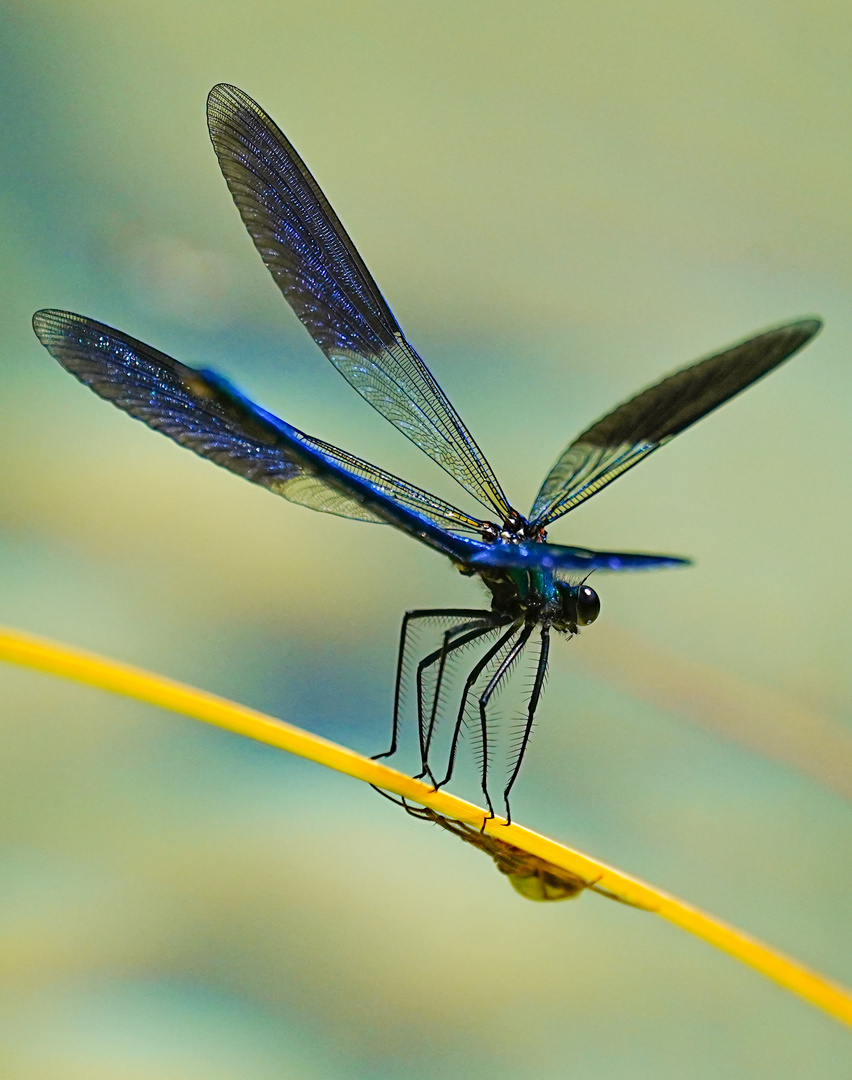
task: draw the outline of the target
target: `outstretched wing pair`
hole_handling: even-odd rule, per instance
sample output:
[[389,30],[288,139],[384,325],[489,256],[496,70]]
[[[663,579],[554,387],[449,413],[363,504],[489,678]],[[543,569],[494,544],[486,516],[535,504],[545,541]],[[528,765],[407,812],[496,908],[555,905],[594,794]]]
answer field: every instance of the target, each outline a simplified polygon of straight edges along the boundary
[[[322,512],[395,526],[468,567],[543,568],[567,571],[642,569],[687,562],[670,556],[601,552],[537,542],[486,541],[482,536],[489,520],[474,517],[420,488],[293,427],[257,406],[212,371],[193,369],[114,329],[70,312],[43,309],[33,317],[36,335],[62,366],[103,398],[198,454],[290,500]],[[223,174],[249,233],[282,293],[319,347],[358,393],[451,476],[501,523],[512,509],[483,453],[424,363],[408,342],[348,235],[298,154],[264,111],[238,88],[220,83],[208,97],[208,128]],[[530,524],[541,529],[598,491],[677,434],[772,369],[804,345],[821,328],[818,319],[805,319],[778,327],[683,369],[615,409],[568,445],[545,480],[530,512]]]

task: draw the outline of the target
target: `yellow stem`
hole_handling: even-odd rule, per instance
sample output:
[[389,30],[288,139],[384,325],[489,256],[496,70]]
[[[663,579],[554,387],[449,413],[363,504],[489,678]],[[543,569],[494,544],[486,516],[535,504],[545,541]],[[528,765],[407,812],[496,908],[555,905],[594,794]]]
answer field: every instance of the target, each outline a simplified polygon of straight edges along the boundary
[[522,826],[486,819],[484,809],[423,783],[360,754],[257,711],[162,676],[12,629],[0,627],[0,658],[162,707],[304,757],[433,809],[444,816],[479,827],[502,840],[597,885],[626,902],[649,910],[729,953],[836,1018],[852,1025],[852,991],[819,975],[741,931],[644,882]]

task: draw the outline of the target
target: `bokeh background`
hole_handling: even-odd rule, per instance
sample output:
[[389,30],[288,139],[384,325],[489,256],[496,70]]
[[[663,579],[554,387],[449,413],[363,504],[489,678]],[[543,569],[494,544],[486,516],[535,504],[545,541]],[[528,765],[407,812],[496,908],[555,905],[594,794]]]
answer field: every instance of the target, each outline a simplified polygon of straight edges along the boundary
[[[220,79],[241,85],[278,120],[315,172],[399,317],[523,509],[562,446],[602,412],[668,371],[782,319],[820,313],[827,329],[803,354],[554,527],[554,541],[693,555],[693,570],[598,580],[604,614],[581,639],[555,649],[548,693],[513,802],[517,819],[689,898],[846,983],[852,982],[852,736],[849,707],[852,348],[852,8],[840,2],[387,2],[8,0],[0,8],[0,326],[0,621],[112,655],[236,698],[370,753],[387,740],[397,626],[407,607],[478,603],[477,586],[393,530],[310,514],[210,466],[109,408],[65,375],[36,342],[28,322],[38,306],[69,307],[119,327],[184,360],[216,368],[290,422],[454,498],[458,493],[338,378],[286,307],[252,247],[223,183],[204,128],[205,94]],[[0,671],[0,1074],[13,1080],[227,1080],[473,1077],[848,1078],[852,1054],[846,1030],[750,971],[652,917],[593,896],[550,906],[522,901],[479,853],[403,815],[359,783],[165,713],[4,666]]]

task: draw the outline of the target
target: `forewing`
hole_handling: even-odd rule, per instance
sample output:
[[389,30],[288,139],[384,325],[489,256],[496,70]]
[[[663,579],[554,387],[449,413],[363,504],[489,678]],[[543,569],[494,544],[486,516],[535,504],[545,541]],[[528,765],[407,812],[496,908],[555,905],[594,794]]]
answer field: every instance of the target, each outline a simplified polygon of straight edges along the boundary
[[300,157],[277,126],[254,101],[236,87],[220,83],[208,97],[208,127],[222,172],[245,224],[263,260],[290,305],[323,352],[359,394],[460,483],[478,501],[505,516],[510,509],[486,459],[427,367],[407,342],[392,313],[342,225]]
[[740,343],[674,374],[621,405],[596,423],[569,445],[551,470],[537,496],[529,516],[534,525],[545,526],[594,494],[680,432],[763,376],[806,344],[819,330],[822,324],[818,319],[806,319],[787,324]]
[[[37,312],[32,323],[41,342],[67,370],[98,394],[135,418],[213,462],[295,502],[315,510],[364,521],[390,523],[414,532],[405,521],[391,521],[381,511],[382,501],[400,503],[417,515],[416,526],[422,517],[437,528],[479,532],[484,525],[440,499],[333,446],[307,436],[254,405],[215,373],[193,369],[129,336],[90,319],[68,312],[49,310]],[[351,492],[344,487],[348,475],[370,484],[365,503],[363,487],[356,484]],[[321,453],[323,460],[315,463],[326,475],[318,475],[308,455]]]

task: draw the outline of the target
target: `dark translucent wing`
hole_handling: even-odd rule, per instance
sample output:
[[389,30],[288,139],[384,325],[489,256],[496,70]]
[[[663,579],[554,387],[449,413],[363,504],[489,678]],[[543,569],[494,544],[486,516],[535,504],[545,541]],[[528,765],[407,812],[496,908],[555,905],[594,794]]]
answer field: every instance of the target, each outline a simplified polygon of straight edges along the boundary
[[208,97],[208,123],[211,139],[227,183],[253,242],[283,294],[316,343],[349,383],[376,409],[456,479],[476,499],[505,517],[510,507],[486,459],[433,376],[409,344],[356,249],[304,163],[276,125],[253,100],[234,86],[219,84]]
[[46,310],[35,313],[33,324],[40,341],[68,371],[104,399],[200,455],[288,499],[317,510],[362,520],[392,524],[460,563],[476,567],[565,570],[587,572],[594,569],[629,570],[675,565],[686,561],[668,556],[604,553],[540,543],[489,543],[453,534],[442,526],[476,532],[483,524],[428,493],[324,442],[312,439],[249,401],[215,373],[191,368],[133,338],[93,320],[69,312]]
[[818,332],[822,324],[818,319],[807,319],[781,326],[698,362],[672,375],[623,404],[589,428],[565,450],[545,480],[530,513],[531,523],[541,526],[546,525],[594,494],[677,434],[754,382],[796,352]]
[[[302,434],[305,443],[317,449],[348,472],[360,477],[379,489],[384,495],[426,517],[435,524],[452,532],[481,535],[487,523],[469,515],[434,495],[349,453],[321,440]],[[326,509],[306,502],[312,509]],[[287,497],[293,501],[302,501],[293,499],[288,490]],[[347,513],[340,516],[355,516]],[[369,520],[382,520],[377,517]]]
[[193,369],[122,333],[87,318],[67,312],[48,310],[37,312],[32,323],[41,342],[64,367],[103,398],[200,455],[284,497],[316,510],[365,521],[395,524],[452,556],[456,550],[434,542],[446,528],[479,532],[483,524],[432,495],[329,444],[312,439],[250,402],[214,373]]

